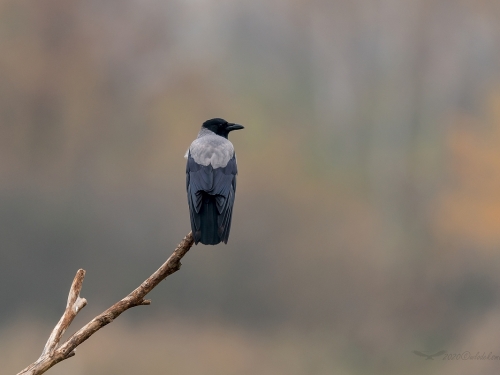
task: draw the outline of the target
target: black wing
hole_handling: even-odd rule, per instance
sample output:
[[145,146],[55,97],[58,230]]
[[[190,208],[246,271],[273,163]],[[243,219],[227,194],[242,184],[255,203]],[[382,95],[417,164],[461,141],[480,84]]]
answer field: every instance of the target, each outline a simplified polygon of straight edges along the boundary
[[186,169],[186,184],[192,231],[196,244],[200,237],[201,219],[199,215],[204,195],[208,194],[215,197],[217,212],[217,223],[218,235],[221,241],[227,244],[230,230],[236,187],[237,164],[235,156],[232,157],[224,168],[218,168],[214,169],[211,165],[205,166],[196,163],[189,152]]

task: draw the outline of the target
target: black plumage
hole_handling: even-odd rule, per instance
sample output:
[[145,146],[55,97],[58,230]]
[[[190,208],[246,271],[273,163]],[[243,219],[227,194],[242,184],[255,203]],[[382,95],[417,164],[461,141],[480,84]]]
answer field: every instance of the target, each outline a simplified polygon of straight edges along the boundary
[[219,118],[205,121],[197,138],[191,145],[187,153],[186,178],[186,184],[191,225],[195,243],[199,242],[209,245],[213,245],[223,242],[227,244],[229,236],[236,189],[237,164],[233,146],[227,139],[228,133],[233,130],[243,129],[242,125],[232,124]]

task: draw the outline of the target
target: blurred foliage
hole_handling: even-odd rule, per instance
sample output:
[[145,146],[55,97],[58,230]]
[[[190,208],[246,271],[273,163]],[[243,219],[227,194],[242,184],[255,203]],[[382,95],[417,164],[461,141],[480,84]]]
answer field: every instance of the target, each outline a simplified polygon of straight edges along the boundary
[[500,244],[500,194],[500,150],[498,146],[500,142],[500,96],[496,93],[488,102],[488,107],[483,118],[476,118],[469,116],[460,116],[453,122],[457,125],[449,132],[448,145],[450,165],[447,185],[443,190],[439,208],[437,227],[437,235],[459,244],[469,244],[488,251],[495,251]]
[[[156,1],[0,0],[0,297],[5,302],[0,310],[0,362],[13,373],[37,357],[51,328],[62,312],[70,283],[78,267],[88,270],[82,294],[90,301],[75,323],[75,328],[133,289],[162,263],[189,229],[185,191],[185,152],[205,119],[218,116],[245,125],[245,131],[230,135],[237,151],[240,174],[231,238],[228,246],[196,247],[186,257],[183,268],[152,293],[153,306],[132,311],[79,348],[78,355],[53,373],[155,373],[168,367],[179,373],[377,373],[488,373],[491,364],[430,364],[410,353],[414,350],[494,350],[498,311],[500,190],[497,174],[500,170],[500,9],[498,1],[411,0],[407,1],[274,1],[232,2],[224,0]],[[140,362],[134,354],[137,349],[144,357]]]

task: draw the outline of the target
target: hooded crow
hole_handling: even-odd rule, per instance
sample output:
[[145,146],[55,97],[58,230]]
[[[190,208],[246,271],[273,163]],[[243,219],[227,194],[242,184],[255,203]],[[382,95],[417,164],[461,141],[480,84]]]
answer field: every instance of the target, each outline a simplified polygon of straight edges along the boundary
[[192,232],[196,244],[200,242],[207,245],[216,245],[222,241],[227,244],[230,230],[233,206],[235,197],[237,168],[236,159],[233,145],[228,139],[229,132],[234,130],[243,129],[241,125],[230,123],[220,118],[214,118],[204,122],[197,138],[193,141],[185,155],[187,160],[186,173],[186,185]]

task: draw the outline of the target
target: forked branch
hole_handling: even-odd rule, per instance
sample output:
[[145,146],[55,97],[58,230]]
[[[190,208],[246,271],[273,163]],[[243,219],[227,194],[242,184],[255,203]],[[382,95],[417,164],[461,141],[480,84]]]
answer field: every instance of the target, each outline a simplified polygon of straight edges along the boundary
[[60,339],[77,314],[87,303],[86,299],[79,297],[85,273],[82,269],[78,270],[71,287],[68,298],[68,302],[64,313],[52,332],[39,359],[16,375],[35,375],[42,374],[58,363],[75,355],[75,348],[86,340],[101,328],[110,323],[125,311],[133,307],[141,305],[148,305],[152,302],[143,298],[165,278],[180,269],[182,257],[187,253],[194,243],[191,231],[182,241],[163,265],[131,293],[97,316],[88,323],[58,347]]

